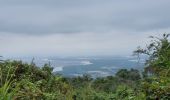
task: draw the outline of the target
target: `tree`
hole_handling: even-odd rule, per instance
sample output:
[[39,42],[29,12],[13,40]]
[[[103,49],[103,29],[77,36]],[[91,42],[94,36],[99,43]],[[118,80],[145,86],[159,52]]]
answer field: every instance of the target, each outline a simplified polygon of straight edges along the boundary
[[133,53],[140,54],[145,54],[149,56],[149,58],[146,63],[146,67],[144,73],[145,76],[143,81],[142,84],[142,89],[145,93],[146,97],[146,100],[169,100],[170,98],[170,62],[170,43],[168,38],[170,34],[163,34],[162,38],[156,37],[151,36],[150,38],[152,38],[151,43],[144,49],[139,48]]
[[2,59],[1,60],[2,56],[0,56],[0,62],[4,61]]
[[134,50],[134,54],[144,54],[148,56],[149,58],[146,62],[145,74],[146,73],[147,73],[151,75],[154,74],[154,75],[158,75],[162,72],[160,71],[166,70],[170,70],[170,43],[168,39],[168,38],[170,34],[163,34],[162,38],[151,36],[149,37],[152,39],[151,42],[145,49],[139,48],[135,51]]
[[116,76],[123,79],[128,80],[136,81],[141,79],[141,77],[139,71],[135,69],[128,70],[126,69],[123,69],[119,70],[116,74]]

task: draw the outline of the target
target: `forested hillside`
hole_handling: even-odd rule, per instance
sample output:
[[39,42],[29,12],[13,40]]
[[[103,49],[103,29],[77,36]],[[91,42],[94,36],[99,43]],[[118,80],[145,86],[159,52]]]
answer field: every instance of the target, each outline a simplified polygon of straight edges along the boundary
[[149,57],[146,62],[144,71],[141,73],[136,69],[126,70],[128,69],[122,69],[118,71],[115,75],[102,78],[98,78],[94,79],[88,75],[84,75],[81,77],[76,77],[72,78],[64,77],[61,75],[52,74],[53,68],[47,64],[42,67],[38,67],[33,62],[30,64],[24,63],[21,61],[9,61],[11,60],[0,61],[0,100],[170,100],[170,43],[168,39],[169,34],[163,34],[163,37],[151,37],[151,43],[144,49],[139,47],[138,49],[134,51],[134,54],[138,56],[141,54],[146,55]]

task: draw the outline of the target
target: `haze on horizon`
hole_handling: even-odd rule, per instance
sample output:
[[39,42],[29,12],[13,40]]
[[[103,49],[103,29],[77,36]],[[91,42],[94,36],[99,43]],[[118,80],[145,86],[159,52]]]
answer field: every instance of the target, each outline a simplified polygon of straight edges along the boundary
[[135,0],[81,0],[1,0],[0,3],[0,55],[5,56],[96,56],[119,55],[131,55],[133,51],[136,47],[140,45],[144,46],[148,41],[148,36],[153,35],[160,35],[161,33],[170,32],[170,14],[168,9],[170,9],[170,0],[143,0],[139,1]]

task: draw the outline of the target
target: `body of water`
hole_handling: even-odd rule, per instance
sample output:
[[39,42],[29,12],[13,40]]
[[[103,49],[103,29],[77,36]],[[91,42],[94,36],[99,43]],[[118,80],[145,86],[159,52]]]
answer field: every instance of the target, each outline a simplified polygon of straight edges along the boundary
[[[140,62],[136,57],[130,56],[126,57],[67,57],[63,58],[59,57],[34,57],[34,62],[37,66],[41,67],[46,63],[50,63],[50,65],[54,68],[53,72],[56,73],[58,73],[68,77],[81,76],[84,74],[89,74],[93,77],[103,77],[111,75],[114,75],[118,70],[123,69],[130,69],[132,68],[137,69],[141,71],[143,70],[144,66],[145,59],[140,59]],[[15,57],[16,58],[9,58],[7,59],[18,60],[22,60],[22,61],[30,64],[33,58],[23,57],[19,58]]]

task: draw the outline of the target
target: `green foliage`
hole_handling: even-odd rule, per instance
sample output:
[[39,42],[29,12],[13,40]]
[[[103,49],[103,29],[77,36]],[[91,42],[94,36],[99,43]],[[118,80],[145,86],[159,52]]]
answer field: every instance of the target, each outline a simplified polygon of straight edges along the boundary
[[53,73],[53,69],[50,64],[46,64],[41,67],[37,67],[32,60],[31,64],[24,63],[21,61],[11,61],[7,60],[0,62],[0,100],[170,100],[170,43],[168,39],[169,34],[164,34],[162,38],[150,37],[153,39],[149,45],[144,49],[138,48],[134,53],[138,55],[141,54],[145,54],[149,56],[149,58],[146,63],[146,67],[144,70],[142,77],[141,74],[138,70],[134,69],[126,70],[128,69],[122,69],[117,72],[114,76],[103,77],[94,79],[89,75],[85,75],[77,77],[69,78],[60,76],[62,75],[57,75]]
[[152,100],[158,99],[165,100],[169,100],[170,98],[170,78],[168,77],[150,77],[146,79],[142,82],[142,84],[143,88],[142,86],[143,91],[145,91],[147,99]]
[[144,100],[145,98],[144,92],[143,94],[141,91],[136,91],[132,88],[129,87],[125,85],[119,85],[116,91],[115,96],[114,95],[115,100]]
[[94,81],[92,85],[93,88],[98,91],[103,91],[107,93],[113,92],[111,93],[115,92],[116,89],[118,84],[121,84],[119,83],[117,78],[112,76],[109,76],[105,78],[98,78],[95,80]]
[[116,75],[117,77],[128,80],[136,81],[141,79],[141,78],[140,74],[138,70],[132,69],[128,71],[127,69],[122,69],[120,70],[116,73]]
[[[10,90],[10,88],[13,82],[11,81],[12,75],[10,75],[10,67],[8,70],[7,74],[5,78],[3,78],[3,74],[4,75],[2,71],[2,68],[0,68],[0,87],[1,85],[0,90],[0,100],[5,100],[13,98],[11,97],[14,96],[14,92],[15,94],[14,90]],[[11,91],[10,93],[8,92]]]
[[0,63],[0,96],[2,100],[4,99],[5,100],[10,98],[20,100],[34,100],[45,99],[50,96],[52,98],[64,97],[63,98],[69,97],[70,94],[72,90],[73,90],[71,85],[67,82],[60,76],[56,76],[52,74],[52,69],[50,66],[44,65],[44,67],[40,68],[36,66],[33,64],[25,64],[20,61],[5,61],[2,63]]
[[124,82],[120,81],[118,77],[110,76],[102,78],[92,79],[91,76],[87,75],[83,75],[82,77],[66,78],[62,77],[63,76],[53,74],[52,72],[52,68],[47,64],[46,64],[42,67],[38,67],[34,64],[33,63],[29,64],[23,63],[20,61],[5,61],[2,63],[0,63],[0,76],[1,81],[0,85],[1,85],[0,91],[1,99],[4,100],[8,99],[25,100],[77,100],[110,100],[115,97],[114,93],[115,95],[117,93],[117,89],[119,85],[123,84]]
[[151,74],[159,75],[159,71],[160,73],[161,71],[166,69],[166,70],[170,68],[170,43],[168,39],[169,35],[170,34],[163,34],[163,37],[162,38],[156,37],[151,36],[150,38],[152,38],[151,43],[144,49],[139,48],[135,51],[133,52],[136,54],[145,54],[149,56],[149,58],[146,63],[147,68],[146,66],[145,71],[145,72],[149,72]]
[[153,39],[149,45],[146,49],[142,49],[140,48],[134,52],[136,53],[145,54],[149,56],[149,58],[146,64],[146,66],[144,74],[145,77],[143,81],[141,87],[142,85],[142,90],[144,91],[146,95],[146,99],[149,100],[156,100],[154,99],[161,100],[169,100],[170,98],[170,43],[168,39],[169,35],[170,34],[163,34],[163,36],[162,38],[154,37],[152,36],[151,38]]

